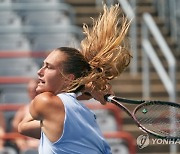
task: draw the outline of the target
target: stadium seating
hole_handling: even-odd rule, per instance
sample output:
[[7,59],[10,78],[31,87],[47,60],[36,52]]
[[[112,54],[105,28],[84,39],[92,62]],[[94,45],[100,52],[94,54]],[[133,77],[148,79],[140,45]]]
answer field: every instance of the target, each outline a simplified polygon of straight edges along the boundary
[[28,149],[28,150],[21,152],[21,154],[39,154],[37,149]]
[[27,103],[29,102],[29,98],[26,91],[27,89],[27,84],[23,83],[25,84],[16,84],[10,83],[12,84],[7,84],[3,83],[5,84],[1,84],[0,89],[0,102],[1,104],[10,103],[18,103],[16,102],[23,103]]
[[12,27],[16,26],[20,26],[21,24],[21,19],[18,15],[13,12],[14,11],[8,10],[10,11],[0,11],[0,20],[1,18],[0,22],[0,26],[8,26],[6,25],[10,26],[14,26]]
[[13,2],[24,3],[57,3],[60,1],[58,0],[13,0]]
[[0,6],[1,4],[5,5],[3,4],[7,5],[11,5],[12,1],[10,0],[1,0],[0,2]]
[[3,154],[18,154],[14,149],[10,147],[6,147],[6,148],[0,150],[0,153]]
[[16,58],[14,59],[1,59],[0,64],[0,76],[29,76],[33,77],[37,75],[37,72],[39,68],[35,62],[33,62],[33,59],[23,58]]
[[[64,34],[67,30],[64,31],[63,24],[65,28],[71,30],[73,26],[74,16],[74,12],[72,8],[68,4],[62,3],[57,3],[61,1],[56,0],[52,1],[44,0],[33,1],[19,0],[15,0],[10,3],[11,6],[3,4],[4,5],[0,5],[0,51],[32,51],[30,50],[37,51],[46,51],[52,49],[56,47],[65,46],[79,47],[79,42],[72,33],[76,32],[78,36],[80,31],[74,30],[74,32],[70,32],[70,35],[65,37],[63,39],[59,36],[55,38],[54,37],[44,38],[47,36],[40,35],[45,33],[49,35],[54,35],[55,33],[60,35],[63,31]],[[11,35],[23,35],[23,37],[19,37],[15,38]],[[40,34],[39,39],[34,39],[34,36],[36,36]],[[33,36],[33,39],[30,37]],[[3,18],[6,17],[8,18]]]
[[29,97],[26,91],[27,90],[21,91],[12,91],[8,90],[6,91],[2,91],[0,94],[0,103],[3,103],[4,105],[4,101],[6,103],[15,103],[19,102],[20,103],[25,104],[29,103],[30,99],[29,101]]
[[62,11],[31,11],[27,13],[25,15],[25,12],[22,18],[23,18],[23,24],[28,25],[32,25],[36,26],[39,25],[43,26],[44,25],[48,26],[55,25],[67,25],[71,24],[71,21],[69,17],[65,15],[66,14]]
[[136,149],[135,140],[131,134],[127,132],[123,131],[116,131],[112,132],[108,132],[104,133],[104,137],[105,136],[107,140],[110,145],[112,153],[113,154],[134,154],[136,153]]
[[0,52],[3,51],[8,51],[6,52],[13,51],[31,51],[31,45],[29,40],[23,35],[19,33],[15,34],[0,34]]
[[32,51],[50,51],[55,48],[57,48],[63,46],[67,46],[72,47],[79,48],[79,45],[80,43],[76,37],[72,34],[68,33],[63,33],[65,34],[42,34],[32,37],[31,38],[33,42],[32,45]]

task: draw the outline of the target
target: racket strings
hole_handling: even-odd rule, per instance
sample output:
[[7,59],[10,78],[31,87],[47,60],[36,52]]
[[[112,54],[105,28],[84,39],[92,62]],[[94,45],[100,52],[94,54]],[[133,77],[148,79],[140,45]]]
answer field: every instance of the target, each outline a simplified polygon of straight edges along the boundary
[[168,136],[176,137],[180,137],[180,108],[175,107],[173,106],[162,104],[147,104],[144,106],[142,106],[135,111],[134,114],[138,122],[146,129],[151,132],[159,135],[165,137],[170,137]]

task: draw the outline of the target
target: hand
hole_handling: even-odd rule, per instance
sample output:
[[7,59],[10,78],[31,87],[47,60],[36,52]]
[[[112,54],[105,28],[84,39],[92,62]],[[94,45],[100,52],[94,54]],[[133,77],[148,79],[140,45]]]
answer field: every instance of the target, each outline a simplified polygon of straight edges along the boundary
[[34,120],[30,113],[28,111],[24,117],[24,118],[18,125],[18,132],[23,135],[35,138],[40,139],[41,133],[41,122],[37,120]]
[[92,85],[92,81],[91,83],[85,85],[85,89],[84,92],[86,92],[90,93],[93,98],[98,101],[103,105],[107,104],[109,102],[105,101],[104,97],[106,94],[110,94],[114,95],[114,93],[112,89],[112,86],[109,84],[105,86],[107,86],[107,90],[106,91],[98,90],[95,89],[93,83]]

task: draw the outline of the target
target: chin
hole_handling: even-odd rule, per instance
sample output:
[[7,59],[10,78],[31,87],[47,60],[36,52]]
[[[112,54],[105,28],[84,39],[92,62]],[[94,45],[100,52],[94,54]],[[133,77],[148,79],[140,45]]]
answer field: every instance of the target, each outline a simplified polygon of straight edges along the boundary
[[38,94],[45,92],[47,91],[43,88],[38,87],[37,86],[36,91]]

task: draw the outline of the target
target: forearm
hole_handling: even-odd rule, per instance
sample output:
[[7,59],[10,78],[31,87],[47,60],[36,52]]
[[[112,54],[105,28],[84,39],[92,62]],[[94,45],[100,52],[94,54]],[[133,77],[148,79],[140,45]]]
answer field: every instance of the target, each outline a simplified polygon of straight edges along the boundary
[[40,125],[40,121],[36,120],[34,120],[30,114],[31,113],[27,113],[24,119],[19,123],[18,128],[18,132],[22,134],[23,135],[31,137],[38,139],[40,139],[41,128]]

